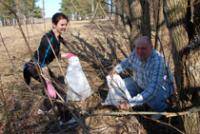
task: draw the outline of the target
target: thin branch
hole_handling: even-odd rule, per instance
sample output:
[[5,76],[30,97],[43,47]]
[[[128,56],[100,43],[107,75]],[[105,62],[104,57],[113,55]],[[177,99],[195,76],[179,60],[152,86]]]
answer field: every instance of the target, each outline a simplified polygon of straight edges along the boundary
[[5,94],[3,89],[2,76],[1,74],[0,77],[0,91],[1,95],[0,93],[1,97],[0,95],[1,98],[0,98],[4,105],[4,109],[6,113],[7,111],[7,106]]
[[14,63],[8,50],[8,48],[7,48],[1,33],[0,31],[0,35],[2,42],[2,43],[5,48],[7,54],[12,65],[12,69],[15,70],[16,68]]
[[0,3],[10,11],[15,17],[17,21],[18,27],[19,25],[19,29],[23,37],[27,47],[32,57],[32,53],[33,53],[30,46],[25,34],[22,28],[21,23],[16,11],[11,8],[13,7],[11,7],[6,3],[4,2],[6,1],[0,0]]
[[159,29],[160,13],[160,9],[161,3],[160,5],[160,0],[158,0],[158,3],[157,7],[158,5],[157,9],[157,13],[155,18],[156,20],[156,30],[155,41],[155,45],[154,46],[156,50],[157,48],[157,41]]
[[165,122],[164,122],[157,120],[152,119],[146,116],[143,117],[145,118],[158,123],[172,128],[179,132],[179,133],[184,134],[186,134],[180,130],[172,125]]

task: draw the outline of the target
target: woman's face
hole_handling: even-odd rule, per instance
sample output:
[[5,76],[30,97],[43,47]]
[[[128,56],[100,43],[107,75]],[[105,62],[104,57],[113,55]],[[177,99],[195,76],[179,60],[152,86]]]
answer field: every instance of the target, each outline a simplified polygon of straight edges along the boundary
[[66,19],[60,19],[56,25],[54,24],[53,23],[53,28],[60,34],[61,34],[66,31],[66,29],[68,22]]

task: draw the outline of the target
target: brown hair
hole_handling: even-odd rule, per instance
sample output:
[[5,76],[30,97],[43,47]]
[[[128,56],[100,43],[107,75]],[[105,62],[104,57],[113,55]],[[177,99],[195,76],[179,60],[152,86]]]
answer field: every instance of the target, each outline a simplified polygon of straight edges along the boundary
[[56,25],[57,25],[58,22],[62,19],[66,19],[68,23],[69,21],[68,15],[67,17],[64,13],[55,13],[52,17],[52,23]]

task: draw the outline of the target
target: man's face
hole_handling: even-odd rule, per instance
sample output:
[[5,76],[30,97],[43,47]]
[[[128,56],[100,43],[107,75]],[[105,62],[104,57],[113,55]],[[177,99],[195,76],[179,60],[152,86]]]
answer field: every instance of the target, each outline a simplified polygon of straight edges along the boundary
[[143,43],[136,45],[136,53],[138,57],[139,57],[141,61],[143,61],[147,60],[147,58],[151,55],[152,49],[151,45]]

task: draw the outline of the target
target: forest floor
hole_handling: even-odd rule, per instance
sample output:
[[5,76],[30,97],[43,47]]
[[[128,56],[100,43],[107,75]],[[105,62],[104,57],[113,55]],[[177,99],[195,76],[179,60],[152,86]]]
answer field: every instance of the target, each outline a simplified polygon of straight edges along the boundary
[[[72,128],[67,127],[61,128],[58,124],[58,120],[53,112],[42,116],[37,114],[39,106],[44,98],[42,94],[43,87],[41,83],[33,80],[31,86],[34,90],[32,91],[27,87],[24,81],[22,72],[24,63],[30,59],[31,53],[29,52],[24,40],[17,26],[10,26],[6,27],[0,27],[0,31],[8,51],[7,53],[4,44],[0,40],[0,87],[1,91],[0,96],[0,133],[25,133],[29,134],[34,133],[84,133],[82,132],[89,133],[139,133],[141,134],[146,133],[179,133],[168,126],[147,119],[142,116],[86,116],[80,117],[82,123]],[[75,103],[76,108],[83,111],[87,111],[97,113],[117,111],[118,110],[114,108],[105,107],[99,106],[105,97],[108,88],[104,84],[104,80],[98,77],[99,75],[91,65],[91,64],[85,61],[81,61],[82,66],[85,73],[94,92],[92,96],[88,98],[85,102]],[[98,28],[93,24],[88,21],[73,21],[69,24],[65,38],[66,40],[73,43],[74,36],[78,36],[82,38],[86,41],[95,46],[95,38],[100,38]],[[33,24],[22,27],[26,35],[32,50],[36,50],[43,34],[51,28],[51,23],[47,21],[46,25],[42,24]],[[54,61],[50,66],[57,75],[62,75],[59,71],[57,63]],[[65,60],[61,60],[62,70],[66,70],[67,64]],[[67,48],[63,48],[63,51],[68,52]],[[106,29],[108,30],[109,25]],[[9,52],[10,58],[8,55]]]

